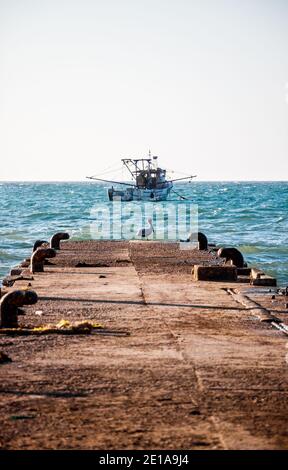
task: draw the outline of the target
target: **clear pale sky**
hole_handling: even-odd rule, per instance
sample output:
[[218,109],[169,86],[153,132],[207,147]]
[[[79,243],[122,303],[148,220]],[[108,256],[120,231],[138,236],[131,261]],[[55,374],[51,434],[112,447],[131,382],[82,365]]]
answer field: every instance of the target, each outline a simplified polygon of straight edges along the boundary
[[83,180],[87,174],[95,174],[124,157],[145,157],[150,147],[153,154],[159,155],[162,165],[184,172],[197,174],[199,180],[288,180],[288,0],[21,0],[0,0],[0,180]]

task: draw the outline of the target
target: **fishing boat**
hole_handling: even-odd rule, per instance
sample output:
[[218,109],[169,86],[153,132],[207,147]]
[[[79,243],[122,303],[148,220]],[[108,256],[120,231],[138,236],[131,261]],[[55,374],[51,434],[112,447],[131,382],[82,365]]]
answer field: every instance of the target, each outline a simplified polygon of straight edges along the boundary
[[[120,181],[113,181],[93,176],[87,177],[89,179],[105,182],[112,183],[112,187],[108,188],[108,197],[110,201],[123,201],[127,202],[132,201],[165,201],[168,197],[173,187],[173,183],[176,181],[185,180],[190,180],[195,177],[195,175],[187,176],[180,178],[167,180],[166,175],[166,170],[159,167],[158,164],[158,157],[156,156],[151,157],[151,152],[149,152],[149,157],[147,158],[137,159],[125,158],[121,160],[132,178],[133,183],[129,183]],[[124,189],[115,189],[113,185],[122,185]]]

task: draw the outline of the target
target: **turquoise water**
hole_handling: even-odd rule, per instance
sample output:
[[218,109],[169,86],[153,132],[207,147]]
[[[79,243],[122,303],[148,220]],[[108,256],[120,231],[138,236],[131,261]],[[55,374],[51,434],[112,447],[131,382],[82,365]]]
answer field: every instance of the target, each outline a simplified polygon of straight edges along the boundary
[[[238,247],[248,262],[262,268],[268,273],[277,277],[280,285],[288,285],[288,182],[195,182],[175,185],[176,191],[199,206],[199,230],[204,232],[208,237],[209,242]],[[93,182],[73,183],[28,183],[0,183],[0,280],[8,272],[11,267],[29,255],[34,241],[39,238],[48,240],[55,231],[68,231],[74,239],[91,239],[91,228],[95,215],[91,209],[107,202],[107,186]],[[179,200],[176,195],[172,194],[170,200]]]

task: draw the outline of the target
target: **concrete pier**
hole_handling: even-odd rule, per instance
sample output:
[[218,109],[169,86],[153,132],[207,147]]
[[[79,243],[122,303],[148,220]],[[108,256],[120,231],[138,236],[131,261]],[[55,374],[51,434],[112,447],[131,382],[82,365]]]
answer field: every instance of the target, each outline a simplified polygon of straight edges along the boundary
[[0,350],[8,354],[12,362],[0,365],[0,448],[5,449],[288,449],[287,418],[288,414],[287,335],[272,325],[286,322],[288,312],[277,297],[273,304],[267,287],[254,289],[242,275],[236,282],[197,281],[191,274],[192,265],[215,265],[215,257],[207,251],[179,250],[178,243],[67,241],[45,267],[44,272],[35,273],[26,280],[21,278],[3,292],[27,287],[36,291],[39,299],[37,304],[25,308],[26,314],[18,321],[25,327],[56,323],[63,319],[71,321],[90,320],[103,324],[105,330],[85,335],[61,335],[21,336],[0,334]]

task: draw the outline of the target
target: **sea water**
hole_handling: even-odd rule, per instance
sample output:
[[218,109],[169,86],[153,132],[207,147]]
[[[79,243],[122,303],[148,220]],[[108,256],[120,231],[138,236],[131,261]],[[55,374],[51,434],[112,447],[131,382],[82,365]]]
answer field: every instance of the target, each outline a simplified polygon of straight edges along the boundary
[[[167,204],[171,205],[180,203],[179,194],[183,197],[182,201],[196,205],[198,212],[199,231],[204,232],[210,242],[219,245],[237,247],[243,254],[248,263],[263,269],[266,273],[277,277],[279,285],[288,285],[288,182],[193,182],[173,185],[176,193],[172,192]],[[72,239],[86,239],[95,238],[95,214],[99,208],[109,207],[107,192],[108,186],[100,183],[90,182],[41,183],[37,182],[5,182],[0,184],[0,281],[6,275],[11,267],[30,255],[33,244],[37,239],[48,240],[55,231],[68,231]],[[173,222],[169,221],[173,233]],[[108,232],[106,238],[111,238]],[[164,237],[158,235],[159,240]],[[153,203],[156,208],[158,203]]]

